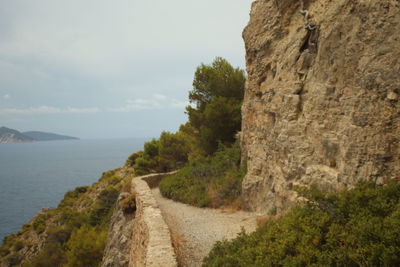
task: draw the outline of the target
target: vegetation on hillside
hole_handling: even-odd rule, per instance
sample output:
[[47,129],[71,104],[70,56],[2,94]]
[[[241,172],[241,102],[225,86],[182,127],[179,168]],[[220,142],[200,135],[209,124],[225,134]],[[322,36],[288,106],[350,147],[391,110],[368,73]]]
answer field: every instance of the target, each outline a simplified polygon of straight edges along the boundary
[[[321,192],[317,187],[296,189],[308,201],[293,208],[285,215],[268,221],[252,234],[241,233],[235,240],[218,242],[204,261],[204,266],[400,266],[400,184],[390,180],[386,185],[378,185],[369,182],[360,184],[351,190],[332,193]],[[151,173],[180,170],[176,173],[162,180],[159,186],[162,195],[171,199],[200,207],[240,206],[241,183],[246,171],[241,165],[241,151],[236,136],[241,126],[241,106],[243,98],[245,78],[244,71],[233,67],[224,59],[217,57],[211,65],[199,65],[196,71],[189,99],[192,104],[186,108],[189,119],[176,133],[162,132],[159,138],[145,143],[143,150],[132,154],[126,161],[126,168],[134,170],[134,175],[143,175]],[[57,208],[40,213],[18,233],[6,236],[0,250],[0,256],[7,266],[64,266],[68,267],[99,266],[104,250],[109,223],[117,197],[132,176],[128,175],[125,180],[117,170],[105,172],[100,180],[91,187],[82,186],[66,193]],[[131,195],[119,204],[125,213],[135,212],[135,196]],[[34,255],[28,263],[24,257],[28,254]]]
[[[192,105],[186,108],[189,119],[176,133],[162,132],[159,138],[145,143],[143,150],[132,154],[127,160],[125,166],[137,175],[181,169],[177,174],[166,179],[161,186],[161,192],[166,196],[192,205],[218,207],[232,202],[239,197],[241,189],[241,180],[245,172],[240,167],[240,149],[238,143],[234,144],[235,136],[240,129],[241,122],[240,109],[243,97],[245,77],[244,71],[233,67],[224,59],[217,57],[212,64],[199,66],[196,71],[192,90],[188,96]],[[19,232],[5,237],[3,246],[0,247],[0,255],[9,266],[20,265],[33,267],[38,266],[99,266],[106,241],[106,235],[114,204],[125,181],[113,170],[103,174],[99,182],[90,187],[84,186],[66,193],[64,198],[56,208],[39,214]],[[135,208],[133,196],[121,203],[124,212],[134,212]],[[26,263],[26,253],[36,255]]]
[[[72,266],[77,267],[82,266],[99,266],[105,246],[109,223],[113,209],[119,193],[129,177],[125,179],[118,174],[117,170],[113,170],[104,173],[98,182],[91,186],[82,186],[67,192],[57,208],[43,212],[38,215],[19,232],[5,237],[3,244],[0,248],[0,252],[7,266],[24,266],[35,267]],[[25,255],[30,253],[37,254],[27,262]],[[35,251],[39,251],[38,255]]]
[[132,154],[128,159],[125,166],[133,167],[136,175],[144,175],[150,173],[166,172],[180,168],[187,162],[189,151],[189,147],[186,139],[181,132],[173,133],[163,131],[161,134],[159,139],[154,139],[144,144],[144,150]]
[[362,183],[352,190],[335,193],[324,193],[316,188],[298,190],[302,195],[310,199],[308,203],[291,209],[287,214],[278,219],[268,221],[253,234],[241,233],[235,240],[218,242],[205,260],[203,266],[329,266],[400,266],[400,184],[391,180],[387,185],[377,185],[373,183]]
[[241,105],[243,100],[245,79],[244,71],[238,68],[233,68],[225,59],[217,57],[210,65],[201,64],[196,70],[193,85],[193,89],[189,94],[189,99],[192,104],[186,108],[189,120],[186,124],[182,125],[177,133],[162,132],[159,139],[154,139],[144,145],[144,150],[132,154],[127,161],[126,165],[134,168],[136,175],[142,175],[154,172],[165,172],[180,169],[178,173],[165,179],[160,185],[160,191],[166,197],[200,207],[218,207],[232,202],[239,197],[241,190],[241,183],[245,170],[240,168],[240,147],[236,140],[236,136],[241,126]]
[[200,207],[212,207],[216,208],[227,204],[232,205],[240,196],[242,179],[245,173],[244,169],[240,168],[240,148],[237,141],[233,146],[228,147],[222,146],[214,155],[209,157],[202,161],[191,161],[185,167],[175,174],[165,178],[160,182],[159,187],[162,195],[171,199]]
[[238,68],[234,68],[223,58],[218,57],[209,65],[202,64],[196,69],[193,85],[193,89],[189,94],[189,101],[196,106],[189,106],[186,108],[189,119],[189,123],[194,127],[196,137],[199,141],[201,147],[209,156],[217,150],[220,143],[225,144],[231,144],[235,142],[235,135],[241,128],[241,109],[244,93],[244,89],[246,77],[244,71]]

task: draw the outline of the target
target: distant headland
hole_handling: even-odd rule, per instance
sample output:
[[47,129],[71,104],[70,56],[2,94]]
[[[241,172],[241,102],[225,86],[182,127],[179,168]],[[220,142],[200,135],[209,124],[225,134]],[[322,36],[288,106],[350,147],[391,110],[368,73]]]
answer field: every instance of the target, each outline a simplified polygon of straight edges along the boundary
[[44,141],[67,140],[78,140],[79,138],[51,133],[36,131],[20,132],[16,130],[5,127],[0,127],[0,143],[6,143],[29,142]]

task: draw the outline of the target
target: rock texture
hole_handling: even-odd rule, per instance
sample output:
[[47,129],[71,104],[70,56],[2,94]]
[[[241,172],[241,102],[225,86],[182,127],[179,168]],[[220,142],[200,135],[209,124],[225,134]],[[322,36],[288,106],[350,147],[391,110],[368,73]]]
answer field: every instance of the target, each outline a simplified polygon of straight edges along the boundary
[[101,266],[104,267],[127,267],[129,263],[129,256],[132,242],[131,242],[133,226],[134,217],[135,213],[124,213],[122,209],[119,204],[123,198],[123,194],[130,194],[128,193],[121,193],[118,199],[117,204],[110,223],[107,244],[105,249]]
[[248,165],[248,173],[243,183],[243,193],[249,209],[265,212],[272,209],[284,210],[296,200],[296,194],[291,190],[293,186],[316,184],[325,189],[338,189],[350,187],[361,180],[373,180],[381,183],[384,178],[397,178],[400,174],[400,74],[400,2],[396,0],[303,0],[258,0],[253,3],[250,21],[243,34],[245,42],[248,78],[243,107],[242,146]]

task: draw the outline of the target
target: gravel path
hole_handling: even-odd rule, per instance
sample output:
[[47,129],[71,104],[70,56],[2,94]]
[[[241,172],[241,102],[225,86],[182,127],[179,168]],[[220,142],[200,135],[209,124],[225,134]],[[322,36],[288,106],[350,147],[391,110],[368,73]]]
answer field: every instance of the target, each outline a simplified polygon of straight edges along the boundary
[[216,241],[226,239],[231,239],[237,236],[243,226],[246,232],[253,232],[256,228],[256,222],[257,214],[241,211],[231,212],[227,212],[217,209],[199,208],[176,202],[162,197],[158,188],[151,189],[159,205],[165,220],[169,227],[180,266],[187,267],[194,267],[201,266],[203,258],[206,257]]

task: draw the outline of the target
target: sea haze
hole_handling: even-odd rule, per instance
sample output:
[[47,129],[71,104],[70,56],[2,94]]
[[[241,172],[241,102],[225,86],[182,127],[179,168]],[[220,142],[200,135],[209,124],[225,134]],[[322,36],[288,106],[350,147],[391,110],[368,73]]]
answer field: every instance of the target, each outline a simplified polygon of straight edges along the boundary
[[67,191],[82,185],[89,185],[98,180],[102,172],[123,166],[124,162],[130,154],[143,148],[144,142],[150,138],[137,138],[133,139],[80,140],[56,141],[25,143],[14,143],[0,144],[0,244],[4,236],[17,231],[44,207],[56,207]]

